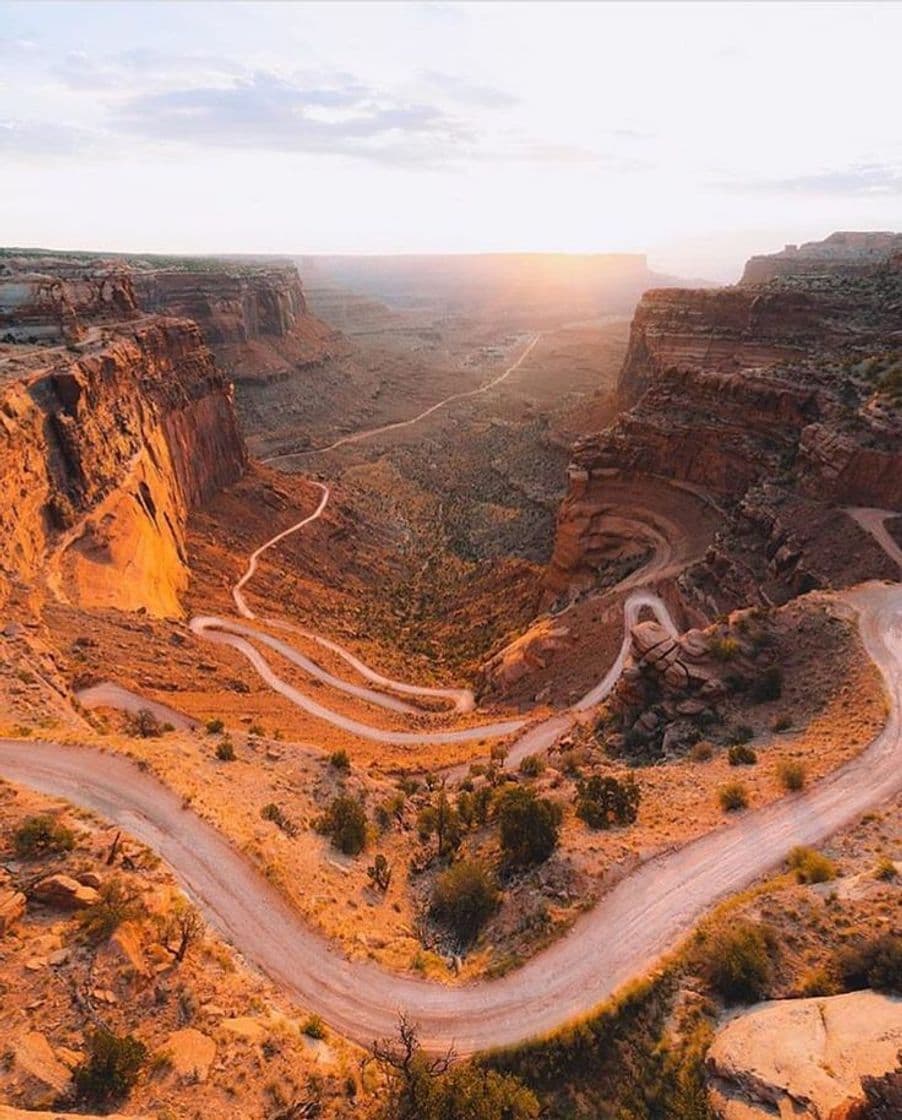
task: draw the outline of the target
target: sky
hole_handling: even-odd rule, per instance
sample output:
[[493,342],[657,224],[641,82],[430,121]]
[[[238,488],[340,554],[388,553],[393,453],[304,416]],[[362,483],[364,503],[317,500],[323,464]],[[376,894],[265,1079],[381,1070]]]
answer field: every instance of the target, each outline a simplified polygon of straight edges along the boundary
[[8,3],[0,0],[0,244],[158,252],[356,253],[525,251],[648,252],[651,266],[686,277],[735,280],[745,257],[845,229],[902,229],[902,93],[899,88],[902,3],[402,3]]

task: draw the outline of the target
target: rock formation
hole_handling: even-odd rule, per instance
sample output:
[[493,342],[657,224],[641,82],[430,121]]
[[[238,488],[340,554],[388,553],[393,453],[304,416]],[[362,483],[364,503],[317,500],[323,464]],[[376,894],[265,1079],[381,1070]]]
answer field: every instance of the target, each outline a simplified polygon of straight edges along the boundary
[[10,258],[0,259],[0,339],[10,342],[77,341],[92,323],[132,319],[138,315],[130,272],[121,265],[100,261],[82,264],[53,258]]
[[135,270],[133,277],[139,305],[149,311],[194,319],[224,370],[236,381],[268,378],[292,369],[315,366],[325,361],[338,345],[339,335],[308,312],[300,278],[293,264],[245,265],[226,260],[201,262],[192,267]]
[[820,242],[809,242],[800,246],[788,245],[779,253],[752,257],[746,264],[741,281],[742,284],[760,284],[778,278],[809,276],[847,276],[866,273],[875,265],[887,262],[895,255],[902,253],[902,234],[887,232],[836,232]]
[[756,1006],[733,1018],[721,1029],[710,1048],[706,1060],[712,1106],[721,1120],[760,1120],[777,1115],[819,1120],[839,1120],[868,1114],[859,1108],[865,1094],[862,1081],[902,1071],[902,1001],[867,990],[833,997],[777,1001]]
[[[840,510],[847,505],[902,509],[902,416],[899,408],[902,379],[902,257],[888,256],[886,246],[853,274],[800,277],[720,290],[654,290],[646,293],[637,309],[618,391],[625,409],[610,428],[581,440],[574,449],[569,492],[560,511],[555,552],[547,582],[553,592],[605,579],[604,558],[593,543],[617,535],[613,480],[630,480],[636,490],[660,478],[711,494],[722,509],[725,524],[697,581],[709,613],[762,599],[757,590],[766,585],[773,601],[831,582],[831,573],[854,565],[846,545],[851,535],[860,555],[857,577],[895,575]],[[837,517],[843,520],[843,533],[836,533]]]
[[110,606],[172,615],[179,612],[178,596],[187,582],[184,536],[189,510],[241,476],[247,458],[234,413],[231,387],[218,370],[194,322],[144,317],[75,348],[61,348],[31,359],[27,348],[14,347],[0,364],[0,477],[3,481],[0,533],[4,546],[0,569],[0,601],[11,580],[46,580],[59,595],[85,606]]

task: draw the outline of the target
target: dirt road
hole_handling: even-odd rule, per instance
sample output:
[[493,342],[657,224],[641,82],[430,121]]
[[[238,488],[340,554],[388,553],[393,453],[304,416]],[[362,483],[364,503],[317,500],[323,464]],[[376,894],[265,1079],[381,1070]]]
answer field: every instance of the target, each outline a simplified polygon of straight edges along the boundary
[[716,900],[739,889],[780,862],[794,844],[814,844],[902,788],[902,585],[865,585],[846,596],[858,610],[864,644],[885,678],[891,706],[885,729],[859,757],[810,789],[741,815],[684,848],[649,862],[623,880],[562,939],[502,979],[454,988],[383,970],[370,962],[350,962],[296,916],[274,888],[213,827],[182,807],[178,797],[123,757],[85,748],[0,740],[0,775],[63,798],[103,815],[151,846],[166,860],[213,925],[253,964],[342,1033],[363,1043],[394,1031],[398,1011],[405,1008],[419,1025],[424,1041],[434,1049],[453,1043],[460,1053],[515,1043],[560,1026],[574,1016],[586,1013],[675,944]]

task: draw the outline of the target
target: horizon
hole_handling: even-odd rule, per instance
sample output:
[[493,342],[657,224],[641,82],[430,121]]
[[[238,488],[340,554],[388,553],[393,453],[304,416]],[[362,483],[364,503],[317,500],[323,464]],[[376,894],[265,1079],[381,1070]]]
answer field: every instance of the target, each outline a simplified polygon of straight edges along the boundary
[[385,256],[508,253],[644,253],[657,272],[716,280],[735,278],[747,257],[826,236],[835,229],[880,230],[902,226],[902,139],[893,130],[895,44],[902,38],[902,6],[871,3],[564,5],[378,4],[33,4],[0,3],[0,138],[8,186],[0,206],[0,241],[71,249],[93,243],[99,251],[191,255]]

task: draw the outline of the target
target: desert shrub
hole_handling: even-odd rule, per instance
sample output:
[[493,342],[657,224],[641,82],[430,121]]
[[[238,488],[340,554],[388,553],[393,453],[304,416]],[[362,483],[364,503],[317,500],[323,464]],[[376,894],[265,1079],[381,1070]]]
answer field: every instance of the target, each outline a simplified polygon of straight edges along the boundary
[[532,790],[520,787],[512,787],[505,790],[498,799],[497,808],[501,848],[506,860],[511,866],[522,867],[542,862],[549,857],[557,845],[562,814],[561,806],[546,798],[539,799]]
[[141,917],[143,911],[139,901],[120,878],[116,877],[104,882],[99,889],[97,900],[79,914],[80,925],[92,941],[99,942],[109,938],[122,923]]
[[728,744],[733,745],[742,745],[751,741],[754,736],[754,729],[749,725],[745,724],[741,724],[731,729],[727,737]]
[[886,856],[881,856],[878,860],[874,873],[876,879],[886,881],[890,881],[897,877],[898,872],[894,861]]
[[792,726],[792,720],[789,716],[784,714],[777,717],[771,724],[771,730],[775,733],[780,733],[789,730]]
[[334,798],[323,815],[317,823],[317,830],[329,836],[333,847],[348,855],[357,855],[366,847],[367,822],[365,810],[361,802],[352,796],[342,795]]
[[576,815],[593,829],[603,829],[615,824],[627,824],[636,821],[641,797],[639,785],[631,775],[621,780],[608,776],[594,775],[587,780],[577,782],[576,803]]
[[143,708],[128,715],[126,721],[126,733],[132,737],[141,738],[153,738],[160,737],[163,733],[164,727],[156,716],[149,709]]
[[392,873],[392,868],[384,854],[378,853],[375,857],[373,865],[367,867],[367,875],[375,887],[383,892],[387,891],[391,881]]
[[826,856],[812,848],[803,846],[797,846],[792,849],[788,857],[789,868],[794,871],[797,881],[801,883],[819,883],[831,880],[836,877],[836,868],[833,862]]
[[421,810],[417,819],[417,826],[420,839],[425,842],[435,835],[437,842],[439,855],[447,855],[459,848],[462,837],[462,823],[459,813],[450,801],[443,787],[435,799]]
[[284,833],[289,837],[293,837],[297,835],[297,827],[291,818],[286,815],[278,804],[274,803],[268,803],[261,810],[261,817],[265,820],[272,822]]
[[227,735],[221,739],[216,748],[216,756],[218,760],[226,762],[235,761],[236,755],[233,742]]
[[321,1040],[325,1038],[327,1033],[325,1025],[322,1019],[319,1015],[314,1013],[309,1016],[302,1027],[302,1032],[308,1037],[315,1040]]
[[715,991],[728,1003],[752,1002],[764,996],[772,974],[771,954],[775,946],[773,934],[765,925],[740,919],[718,928],[701,940],[699,951],[699,964],[704,976]]
[[798,791],[802,789],[805,783],[806,774],[804,765],[797,761],[785,760],[778,766],[778,777],[783,787],[788,791]]
[[71,851],[75,843],[74,833],[50,815],[44,814],[27,818],[13,833],[13,846],[18,858],[33,858],[47,854]]
[[395,823],[400,825],[403,821],[406,798],[403,792],[398,791],[377,806],[375,812],[376,820],[380,829],[385,832]]
[[332,753],[329,758],[329,762],[332,767],[339,772],[346,773],[350,772],[351,764],[348,752],[343,748]]
[[121,1100],[126,1097],[134,1085],[147,1058],[147,1047],[131,1035],[117,1036],[103,1026],[88,1035],[86,1057],[73,1073],[73,1081],[76,1098],[83,1104],[102,1107]]
[[693,745],[689,753],[690,759],[695,762],[703,762],[710,761],[714,753],[713,744],[707,740],[702,740]]
[[385,1095],[376,1114],[379,1120],[535,1120],[540,1114],[539,1104],[534,1094],[513,1075],[498,1072],[472,1062],[454,1062],[453,1052],[438,1056],[426,1054],[420,1046],[415,1029],[402,1015],[398,1039],[384,1039],[373,1044],[372,1053],[385,1079]]
[[749,690],[750,699],[757,703],[773,701],[778,699],[782,696],[783,676],[782,671],[779,666],[773,665],[765,669],[752,683]]
[[499,904],[499,893],[488,869],[481,862],[464,860],[454,865],[438,877],[432,894],[431,911],[438,921],[447,926],[464,945],[472,941]]
[[221,734],[224,730],[224,721],[220,718],[212,718],[207,721],[205,726],[208,734]]
[[746,786],[740,782],[729,782],[719,788],[718,793],[718,799],[722,809],[729,812],[745,809],[748,805],[748,794]]
[[736,639],[729,636],[716,638],[711,642],[710,649],[713,657],[722,662],[726,662],[731,661],[736,658],[740,650],[739,642]]
[[538,777],[545,769],[545,759],[539,754],[532,754],[523,758],[519,766],[520,773],[527,777]]
[[731,766],[748,765],[754,765],[757,761],[757,755],[754,749],[743,744],[739,744],[730,747],[728,753],[728,761]]
[[902,994],[902,936],[887,932],[858,943],[841,948],[835,956],[834,967],[845,990],[855,990],[867,987]]

